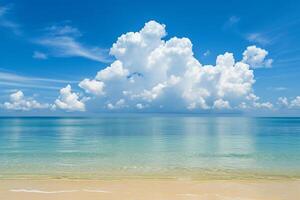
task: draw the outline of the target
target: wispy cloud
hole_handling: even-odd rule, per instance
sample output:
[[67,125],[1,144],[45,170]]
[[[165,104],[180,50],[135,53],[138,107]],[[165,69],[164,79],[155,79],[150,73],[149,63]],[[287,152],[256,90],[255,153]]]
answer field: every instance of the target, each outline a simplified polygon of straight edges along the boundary
[[269,39],[266,35],[265,35],[261,33],[251,33],[247,35],[246,34],[246,39],[250,42],[257,43],[261,45],[266,45],[271,43],[270,37]]
[[297,65],[300,63],[300,58],[296,57],[290,57],[292,58],[278,59],[277,65],[279,66],[282,65],[288,67],[290,64],[290,66]]
[[[290,38],[294,34],[293,31],[290,31],[291,29],[296,31],[299,26],[300,19],[292,20],[292,19],[288,21],[284,21],[279,24],[277,23],[270,23],[269,25],[265,26],[265,28],[244,34],[244,38],[250,42],[253,42],[262,45],[272,45],[283,41],[282,38]],[[289,41],[285,40],[285,44]],[[282,47],[279,51],[283,51]],[[295,37],[298,38],[298,35]],[[287,46],[290,47],[290,45]]]
[[0,72],[0,86],[22,87],[29,88],[49,89],[53,89],[55,90],[60,89],[60,87],[53,85],[56,84],[78,83],[75,81],[56,79],[44,78],[36,77],[24,76],[12,73],[4,72]]
[[275,87],[274,89],[277,91],[283,91],[288,89],[285,87]]
[[3,17],[7,12],[8,11],[8,7],[2,6],[0,6],[0,17]]
[[13,21],[8,18],[9,11],[11,10],[11,6],[1,6],[0,4],[0,27],[8,29],[13,32],[13,33],[17,35],[21,35],[20,25],[17,23]]
[[240,20],[240,18],[236,16],[230,16],[224,24],[223,28],[225,28],[226,29],[231,27],[237,24]]
[[288,88],[280,86],[278,87],[270,87],[267,89],[271,90],[278,91],[283,91],[288,90]]
[[81,32],[75,27],[73,27],[69,25],[60,26],[56,25],[51,25],[53,26],[47,27],[44,29],[49,32],[48,33],[48,34],[54,36],[64,36],[68,35],[70,36],[77,37],[82,36]]
[[93,60],[101,62],[108,62],[109,60],[104,55],[106,51],[102,49],[95,47],[88,47],[84,46],[78,42],[73,38],[68,36],[62,36],[58,37],[47,37],[37,40],[37,43],[45,46],[49,47],[53,56],[62,57],[82,57]]
[[39,59],[44,60],[48,58],[46,54],[38,51],[34,51],[33,56],[32,57],[36,59]]
[[97,47],[88,46],[79,42],[79,38],[82,34],[78,29],[68,25],[62,26],[55,26],[57,25],[45,28],[46,33],[45,36],[38,38],[34,42],[38,44],[48,48],[50,55],[57,57],[81,57],[100,62],[108,62],[112,61],[108,57],[108,50]]
[[243,35],[246,40],[252,43],[258,44],[262,46],[267,46],[273,45],[281,39],[285,33],[279,31],[273,30],[268,30],[266,31],[260,31],[249,33],[247,33]]
[[203,54],[204,57],[206,57],[210,55],[211,54],[210,50],[206,50]]
[[21,82],[12,82],[0,81],[0,88],[1,86],[10,87],[31,88],[41,89],[54,90],[59,90],[60,88],[61,87],[52,86],[48,84],[49,85],[39,85],[35,83],[25,83],[25,84]]

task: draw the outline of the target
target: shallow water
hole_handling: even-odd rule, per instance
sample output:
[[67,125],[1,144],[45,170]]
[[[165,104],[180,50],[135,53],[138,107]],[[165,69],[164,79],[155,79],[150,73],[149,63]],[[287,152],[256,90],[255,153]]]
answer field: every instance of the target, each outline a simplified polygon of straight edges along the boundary
[[249,178],[254,177],[258,178],[275,177],[300,178],[300,118],[257,118],[235,117],[211,117],[174,115],[170,116],[158,115],[121,115],[92,118],[0,118],[0,178],[25,177],[47,177],[88,178],[146,177],[183,178],[201,178],[208,177],[220,179],[243,178]]

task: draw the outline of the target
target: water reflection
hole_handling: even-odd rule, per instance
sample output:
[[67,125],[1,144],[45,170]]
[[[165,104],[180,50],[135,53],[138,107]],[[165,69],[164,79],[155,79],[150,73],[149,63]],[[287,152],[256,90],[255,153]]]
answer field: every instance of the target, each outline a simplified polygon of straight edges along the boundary
[[245,171],[270,171],[270,167],[279,174],[289,172],[298,173],[300,164],[300,119],[247,118],[229,117],[203,117],[177,116],[173,117],[155,116],[139,116],[125,117],[84,118],[34,118],[26,119],[4,118],[0,119],[0,175],[13,172],[21,174],[50,174],[111,173],[111,171],[122,173],[167,173],[178,170],[196,171],[207,170],[230,170],[238,172]]

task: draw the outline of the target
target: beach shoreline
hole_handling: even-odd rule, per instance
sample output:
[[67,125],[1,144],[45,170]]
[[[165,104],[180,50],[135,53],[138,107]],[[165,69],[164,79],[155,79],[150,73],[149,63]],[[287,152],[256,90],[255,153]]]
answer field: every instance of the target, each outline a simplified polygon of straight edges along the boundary
[[56,200],[71,199],[77,200],[82,199],[88,200],[99,199],[130,199],[147,200],[153,199],[157,200],[164,199],[195,199],[230,200],[234,199],[245,200],[297,200],[300,195],[300,180],[196,180],[164,179],[131,179],[109,180],[60,179],[8,179],[0,181],[0,199],[11,200],[23,199],[24,200],[47,199],[54,199]]
[[188,117],[168,118],[164,117],[130,118],[121,117],[114,119],[100,118],[76,119],[72,118],[46,119],[33,118],[29,119],[0,119],[0,136],[0,200],[83,200],[105,199],[110,200],[165,200],[188,199],[213,200],[298,200],[300,195],[299,126],[299,119],[285,119],[238,118],[234,120],[227,118],[208,118]]

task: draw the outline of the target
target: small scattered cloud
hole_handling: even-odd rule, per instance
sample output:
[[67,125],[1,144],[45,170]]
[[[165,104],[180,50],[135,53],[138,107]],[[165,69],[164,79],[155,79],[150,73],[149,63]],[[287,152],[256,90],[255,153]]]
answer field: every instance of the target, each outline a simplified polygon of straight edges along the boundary
[[32,98],[25,97],[24,93],[20,90],[16,92],[15,92],[10,95],[10,101],[1,104],[1,107],[8,110],[12,110],[29,111],[35,109],[46,109],[50,107],[50,105],[48,104],[44,104],[40,103],[34,99]]
[[219,109],[221,110],[226,109],[230,109],[231,107],[228,101],[225,101],[221,99],[217,99],[219,100],[214,101],[213,108],[215,109]]
[[292,108],[300,108],[300,96],[297,96],[296,98],[291,101],[290,106]]
[[254,108],[265,109],[273,109],[273,107],[274,107],[272,103],[268,102],[261,102],[263,103],[258,102],[254,102],[253,104]]
[[248,46],[246,50],[243,53],[243,57],[242,61],[245,63],[249,64],[252,68],[269,68],[272,66],[273,60],[274,59],[266,59],[267,54],[268,56],[268,51],[267,51],[264,49],[257,47],[254,45],[252,46]]
[[72,89],[70,85],[67,85],[67,86],[61,89],[59,97],[55,100],[55,104],[53,107],[53,109],[59,108],[60,109],[65,110],[70,112],[75,111],[81,111],[81,112],[86,110],[85,103],[88,99],[86,98],[81,98],[80,99],[79,94],[72,92]]
[[144,109],[148,107],[148,105],[146,104],[137,103],[136,106],[136,108],[140,110]]
[[289,106],[289,102],[287,98],[288,97],[279,97],[277,103],[279,105],[283,107],[288,107]]
[[46,54],[38,51],[34,51],[33,56],[32,57],[36,59],[39,59],[44,60],[48,58]]
[[127,107],[126,103],[124,99],[122,99],[118,100],[115,104],[109,103],[107,104],[107,108],[110,110],[118,109],[125,108]]
[[297,96],[293,99],[292,99],[289,101],[287,97],[279,97],[277,101],[277,104],[282,107],[284,108],[293,109],[299,109],[300,107],[300,96]]

